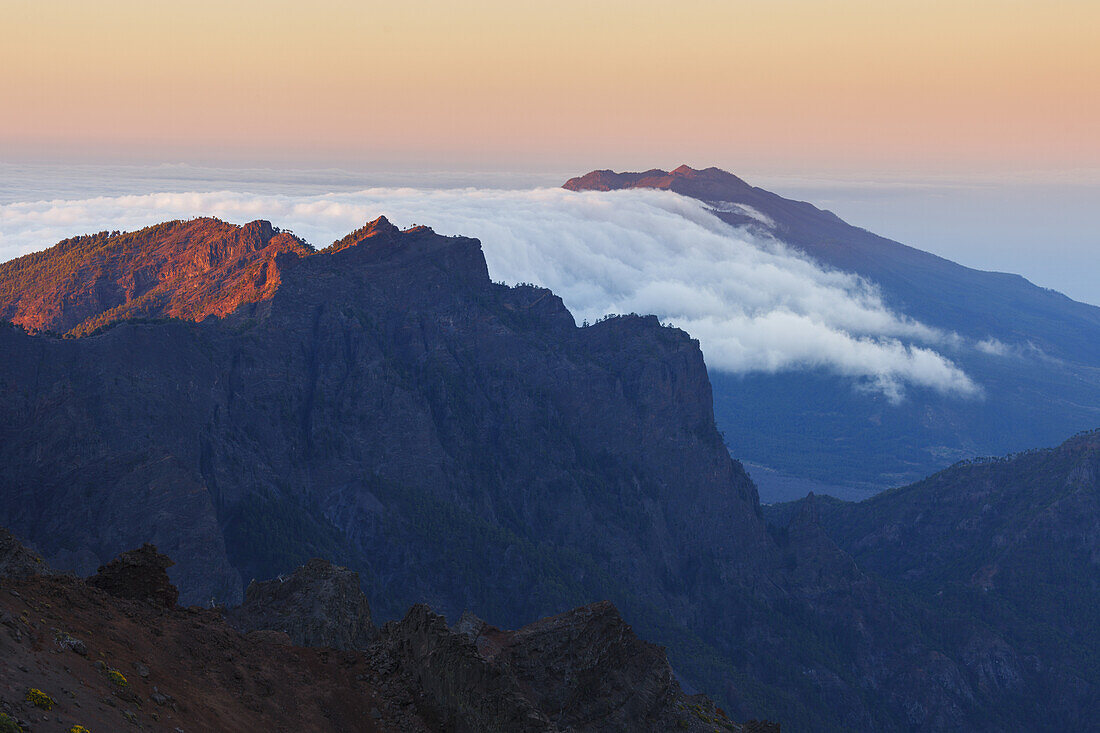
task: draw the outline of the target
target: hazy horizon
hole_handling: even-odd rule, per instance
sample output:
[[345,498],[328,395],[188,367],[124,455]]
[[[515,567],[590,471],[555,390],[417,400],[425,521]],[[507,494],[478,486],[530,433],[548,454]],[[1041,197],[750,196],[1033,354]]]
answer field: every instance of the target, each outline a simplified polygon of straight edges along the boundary
[[764,188],[827,208],[856,225],[976,268],[1017,273],[1077,299],[1100,305],[1100,243],[1091,217],[1100,197],[1100,46],[1095,41],[1100,5],[1086,0],[931,2],[716,0],[523,3],[483,0],[457,5],[435,1],[385,5],[328,0],[311,3],[197,0],[182,8],[109,0],[89,5],[0,0],[0,23],[14,31],[0,49],[0,190],[8,203],[60,196],[202,190],[219,181],[231,189],[317,193],[373,186],[513,188],[552,187],[592,169],[641,170],[653,167],[722,167]]
[[[785,172],[729,168],[754,185],[831,210],[849,223],[977,269],[1014,273],[1080,301],[1100,306],[1100,285],[1092,274],[1100,270],[1100,233],[1094,225],[1094,212],[1100,197],[1100,175],[1090,171],[1019,172],[1002,176],[975,174],[968,176],[821,172]],[[464,188],[523,190],[554,187],[599,165],[573,169],[479,170],[434,170],[426,165],[369,169],[208,166],[185,163],[133,164],[70,164],[0,161],[0,207],[8,207],[8,215],[0,213],[0,262],[55,244],[58,239],[14,240],[11,206],[33,202],[158,193],[233,191],[240,193],[306,195],[346,192],[378,187],[408,187],[426,190]],[[632,169],[673,168],[679,161],[655,161]],[[689,161],[698,168],[711,164],[706,161]],[[62,236],[77,235],[85,231],[66,231]],[[118,228],[105,220],[100,228]],[[273,218],[258,211],[255,218]]]
[[182,8],[113,0],[90,4],[0,2],[0,22],[12,31],[0,51],[0,159],[188,159],[235,164],[268,159],[284,165],[409,164],[458,169],[520,165],[573,168],[583,163],[624,168],[637,161],[711,161],[744,169],[949,172],[1100,168],[1100,96],[1099,4],[1082,0],[1036,3],[996,0],[905,2],[786,0],[658,2],[653,0],[535,3],[484,0],[458,5],[436,1],[387,5],[326,0],[309,3],[197,0]]

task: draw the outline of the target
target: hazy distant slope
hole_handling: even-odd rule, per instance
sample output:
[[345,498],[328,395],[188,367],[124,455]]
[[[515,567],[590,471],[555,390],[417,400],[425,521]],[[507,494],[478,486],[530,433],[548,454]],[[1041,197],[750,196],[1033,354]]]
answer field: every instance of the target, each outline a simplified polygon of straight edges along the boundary
[[[1100,362],[1100,308],[1075,301],[1055,291],[1035,286],[1019,275],[975,270],[848,224],[829,211],[752,186],[736,176],[716,168],[695,170],[683,165],[671,172],[653,171],[638,174],[597,171],[564,183],[569,190],[612,190],[624,188],[662,188],[712,204],[736,204],[751,208],[742,211],[714,207],[715,215],[733,225],[758,228],[811,255],[821,263],[864,276],[880,286],[889,305],[921,321],[977,339],[1001,333],[1011,338],[1005,343],[1014,343],[1013,335],[1026,338],[1049,355],[1060,358]],[[773,225],[751,215],[750,210],[764,215]]]
[[672,172],[617,173],[598,170],[564,184],[571,190],[666,189],[706,202],[721,220],[771,235],[828,266],[859,274],[877,285],[890,308],[962,339],[938,347],[983,387],[984,399],[969,400],[911,388],[906,402],[894,406],[877,394],[853,391],[850,380],[820,371],[735,376],[713,372],[717,418],[735,455],[792,474],[826,482],[882,487],[907,483],[962,458],[1010,451],[1054,442],[1067,433],[1100,425],[1100,309],[1036,286],[1019,276],[974,270],[849,225],[830,212],[754,187],[718,168],[695,170],[683,165]]
[[[813,500],[821,527],[863,567],[939,609],[949,632],[960,617],[979,617],[1003,647],[985,674],[985,683],[1031,696],[1049,696],[1050,727],[1100,709],[1100,641],[1095,632],[1100,626],[1100,430],[1076,436],[1055,448],[953,466],[913,485],[888,491],[859,503]],[[764,508],[769,521],[781,527],[806,510],[806,500]],[[1046,672],[1034,662],[1043,658]]]

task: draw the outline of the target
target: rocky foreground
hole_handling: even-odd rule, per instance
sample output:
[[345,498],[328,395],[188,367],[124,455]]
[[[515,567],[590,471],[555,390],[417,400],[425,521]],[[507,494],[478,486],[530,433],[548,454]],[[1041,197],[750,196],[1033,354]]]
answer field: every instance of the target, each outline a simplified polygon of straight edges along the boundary
[[289,576],[250,585],[245,604],[235,609],[179,607],[166,571],[172,562],[150,545],[123,554],[87,580],[51,572],[47,565],[0,529],[0,731],[236,731],[277,730],[346,731],[731,731],[779,729],[767,723],[734,724],[706,696],[683,693],[661,648],[638,639],[611,603],[596,603],[511,631],[500,630],[468,614],[452,627],[425,605],[414,606],[403,619],[375,628],[355,573],[315,559]]

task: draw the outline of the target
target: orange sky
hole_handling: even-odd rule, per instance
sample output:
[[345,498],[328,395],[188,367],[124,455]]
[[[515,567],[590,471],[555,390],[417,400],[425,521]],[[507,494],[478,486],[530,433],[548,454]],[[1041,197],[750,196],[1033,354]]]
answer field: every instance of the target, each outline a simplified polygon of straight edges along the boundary
[[150,160],[273,160],[304,163],[407,162],[441,167],[558,165],[567,167],[673,165],[680,161],[782,170],[965,170],[1098,168],[1100,158],[1100,1],[928,0],[796,0],[468,2],[413,0],[380,4],[339,0],[159,3],[119,0],[88,2],[0,0],[0,158],[126,157]]

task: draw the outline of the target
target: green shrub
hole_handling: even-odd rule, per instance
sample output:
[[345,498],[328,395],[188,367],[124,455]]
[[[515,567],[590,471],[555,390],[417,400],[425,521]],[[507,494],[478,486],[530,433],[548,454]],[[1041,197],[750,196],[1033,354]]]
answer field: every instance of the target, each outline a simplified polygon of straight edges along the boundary
[[112,669],[107,672],[108,679],[116,685],[120,687],[125,687],[128,685],[128,681],[122,673],[117,670]]
[[23,733],[23,729],[11,717],[4,713],[0,713],[0,733]]

